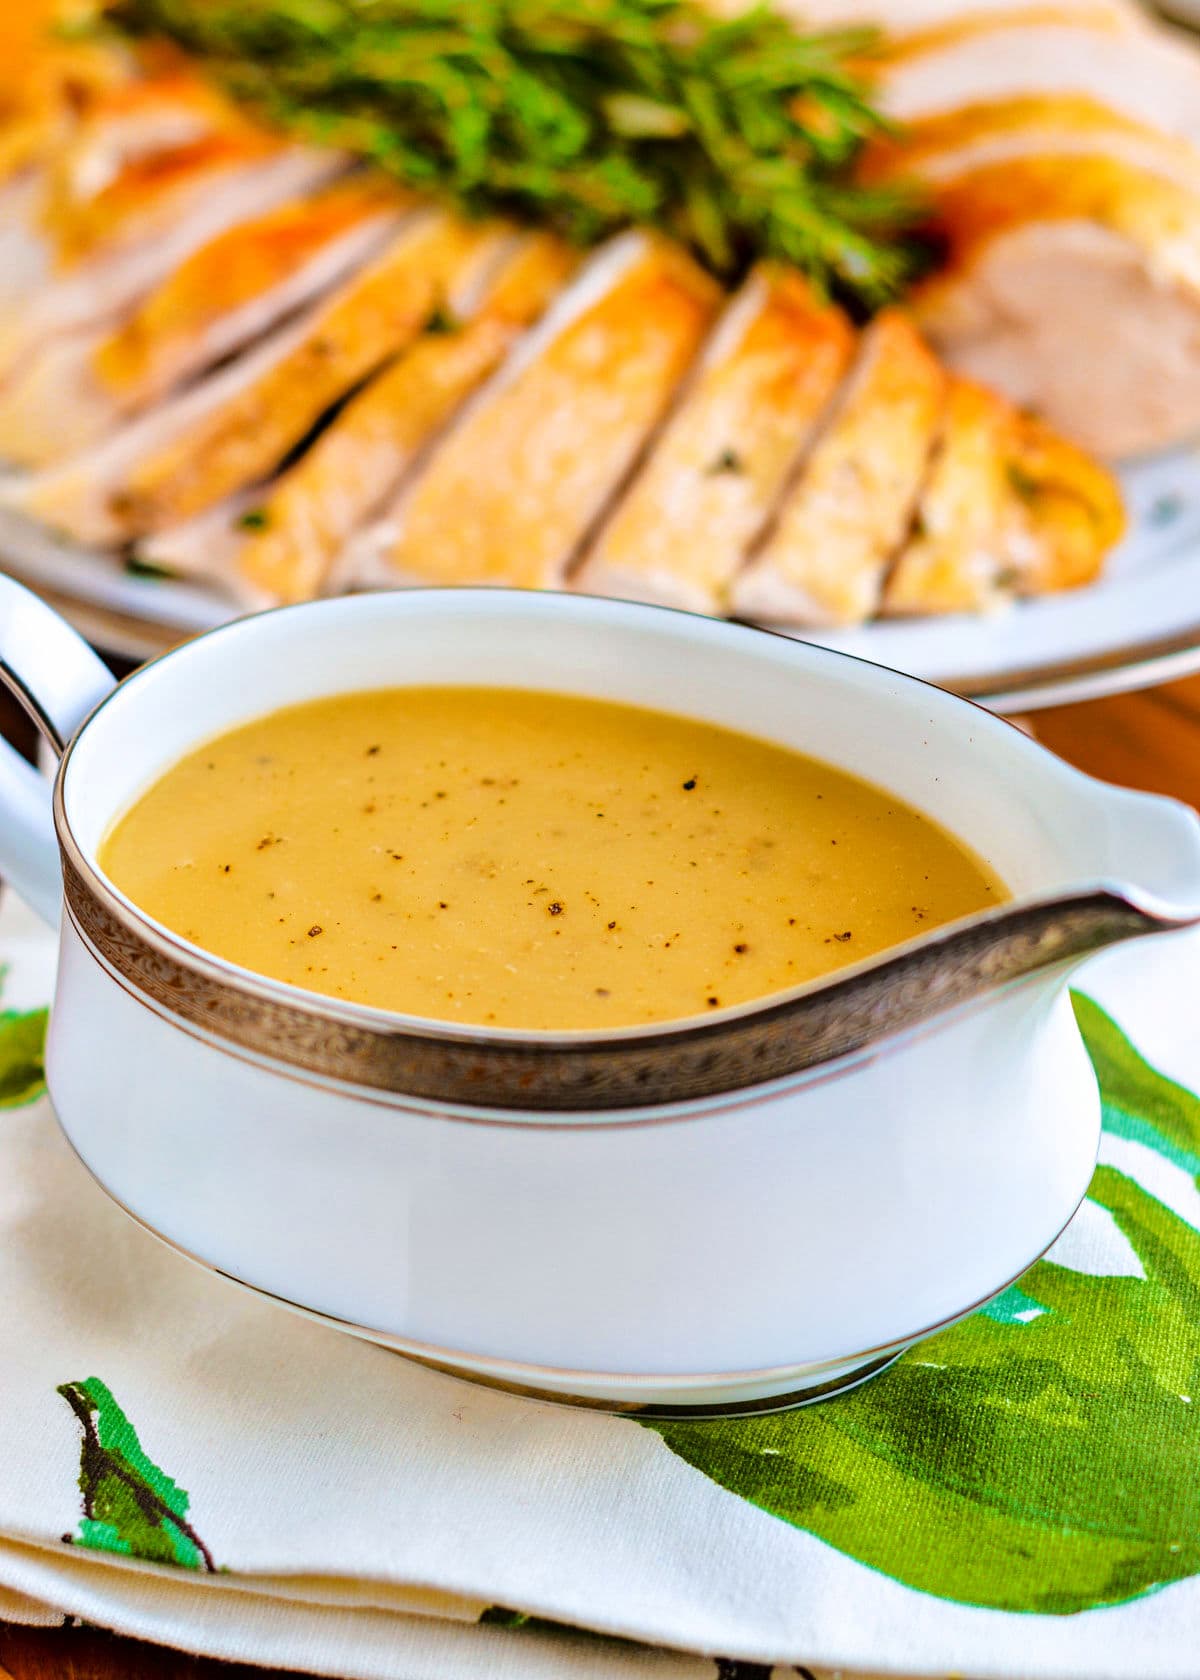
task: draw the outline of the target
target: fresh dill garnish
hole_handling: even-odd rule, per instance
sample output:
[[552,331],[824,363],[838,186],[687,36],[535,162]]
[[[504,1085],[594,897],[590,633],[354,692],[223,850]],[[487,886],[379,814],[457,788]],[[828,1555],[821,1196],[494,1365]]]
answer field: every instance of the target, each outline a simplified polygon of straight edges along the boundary
[[475,215],[504,213],[552,227],[575,242],[590,243],[631,222],[654,226],[681,240],[726,279],[761,255],[790,262],[845,299],[873,307],[897,294],[922,261],[920,243],[907,237],[921,218],[917,198],[907,188],[868,189],[851,177],[862,144],[889,126],[873,104],[865,70],[878,40],[861,28],[808,34],[764,4],[733,17],[715,17],[697,0],[110,0],[105,15],[127,35],[168,38],[202,63],[243,103],[283,131],[365,157],[407,184]]

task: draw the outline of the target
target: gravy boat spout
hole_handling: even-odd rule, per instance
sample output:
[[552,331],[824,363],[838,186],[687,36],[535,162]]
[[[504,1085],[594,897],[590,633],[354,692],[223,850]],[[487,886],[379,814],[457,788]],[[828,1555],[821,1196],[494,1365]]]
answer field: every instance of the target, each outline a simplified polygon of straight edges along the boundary
[[1038,976],[1061,984],[1068,972],[1105,947],[1151,934],[1177,931],[1200,924],[1200,907],[1174,906],[1125,886],[1102,882],[1003,905],[933,932],[837,976],[794,1004],[804,1066],[812,1067],[860,1051]]
[[[1200,925],[1200,815],[1179,801],[1136,793],[1097,782],[1042,752],[1025,760],[1021,785],[1013,788],[1013,808],[1031,824],[1022,860],[1008,878],[1012,901],[932,932],[836,976],[801,1001],[795,1024],[803,1035],[806,1066],[828,1061],[932,1022],[943,1015],[1039,977],[1054,988],[1092,954],[1116,943]],[[1022,739],[996,743],[1022,749]],[[977,832],[973,840],[981,849],[987,836]]]

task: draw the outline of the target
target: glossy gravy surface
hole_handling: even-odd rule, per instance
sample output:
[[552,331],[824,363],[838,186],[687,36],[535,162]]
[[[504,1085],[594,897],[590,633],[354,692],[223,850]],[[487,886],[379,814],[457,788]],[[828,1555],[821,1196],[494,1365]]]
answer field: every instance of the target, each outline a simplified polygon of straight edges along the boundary
[[703,723],[605,702],[519,691],[454,687],[387,690],[344,695],[276,712],[211,741],[170,768],[113,827],[100,852],[106,874],[150,915],[211,953],[304,988],[412,1015],[530,1030],[603,1027],[688,1018],[775,992],[838,968],[1007,896],[996,876],[935,823],[879,789],[789,750]]

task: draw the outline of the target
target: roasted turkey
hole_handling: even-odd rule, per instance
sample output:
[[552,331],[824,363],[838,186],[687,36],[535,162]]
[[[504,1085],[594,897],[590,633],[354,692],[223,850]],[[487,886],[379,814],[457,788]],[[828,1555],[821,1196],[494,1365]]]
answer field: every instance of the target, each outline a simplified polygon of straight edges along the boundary
[[[1040,366],[1037,327],[987,313],[1014,239],[1047,241],[1061,266],[1061,219],[1002,215],[1003,195],[965,189],[1005,171],[1015,193],[1068,194],[1053,171],[1111,141],[1106,168],[1156,173],[1164,194],[1192,191],[1186,54],[1117,0],[1022,8],[984,0],[967,16],[944,0],[883,7],[903,20],[882,69],[891,103],[916,119],[905,141],[877,147],[865,165],[880,178],[918,167],[946,208],[951,266],[922,285],[911,310],[889,309],[861,329],[793,269],[762,262],[730,297],[685,251],[655,234],[630,230],[582,258],[549,234],[459,219],[333,154],[292,145],[261,131],[176,61],[61,47],[0,134],[0,405],[0,502],[84,544],[209,581],[246,605],[384,584],[493,583],[589,590],[798,626],[854,623],[875,614],[977,611],[1093,579],[1123,528],[1120,494],[1109,472],[1056,430],[1055,366]],[[979,45],[1004,37],[1017,58],[1038,34],[1136,54],[1165,55],[1179,84],[1174,130],[1149,124],[1133,90],[1107,107],[1101,70],[1062,97],[990,83]],[[1144,195],[1122,222],[1071,218],[1071,238],[1138,239],[1146,280],[1181,310],[1191,248],[1176,230],[1151,278],[1150,227],[1159,205]],[[935,93],[942,75],[986,91],[961,110]],[[1073,432],[1096,437],[1094,367],[1091,400],[1076,399]],[[1144,393],[1138,415],[1170,408],[1178,431],[1183,398]],[[1068,342],[1089,332],[1086,300],[1069,311]],[[1104,195],[1082,168],[1071,191],[1091,203]],[[861,15],[861,7],[820,0],[822,20]],[[1060,150],[1029,142],[1032,133],[1060,136]],[[1027,337],[1006,354],[1002,331]]]
[[[937,0],[882,0],[870,8],[895,30],[879,67],[882,104],[902,126],[896,140],[876,147],[863,166],[872,179],[917,178],[927,190],[945,261],[910,299],[915,318],[954,370],[989,384],[1107,458],[1133,456],[1190,441],[1200,434],[1200,53],[1189,38],[1153,24],[1132,0],[1059,0],[1042,5],[996,0],[959,7]],[[866,9],[855,0],[819,0],[816,10],[825,21],[858,20]]]

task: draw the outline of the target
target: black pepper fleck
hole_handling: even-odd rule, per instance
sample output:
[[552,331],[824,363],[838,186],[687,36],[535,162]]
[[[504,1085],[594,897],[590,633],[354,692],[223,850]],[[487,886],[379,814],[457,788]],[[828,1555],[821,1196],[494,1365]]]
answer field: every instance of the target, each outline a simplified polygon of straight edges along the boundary
[[308,929],[308,937],[312,938],[322,934],[323,929],[320,924],[315,924]]

